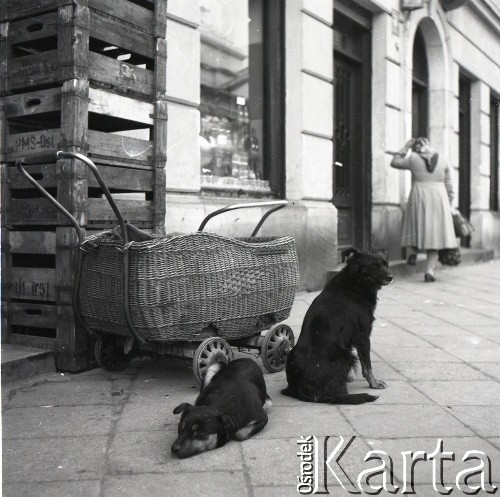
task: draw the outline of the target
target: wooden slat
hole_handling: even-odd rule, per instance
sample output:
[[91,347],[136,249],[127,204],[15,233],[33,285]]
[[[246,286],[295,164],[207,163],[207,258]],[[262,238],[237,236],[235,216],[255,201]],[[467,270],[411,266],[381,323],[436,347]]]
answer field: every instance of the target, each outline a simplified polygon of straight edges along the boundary
[[138,26],[144,32],[152,35],[153,29],[153,12],[126,0],[89,0],[89,7],[98,11],[103,14],[112,16]]
[[7,193],[3,191],[5,187],[8,190],[6,183],[6,166],[4,165],[5,161],[6,149],[6,138],[8,126],[7,125],[7,121],[5,115],[5,110],[4,106],[0,104],[0,150],[1,186],[1,195],[2,205],[1,209],[3,212],[4,206],[4,194]]
[[89,9],[84,4],[87,2],[80,2],[76,5],[69,5],[60,7],[58,11],[58,62],[61,67],[66,67],[68,73],[64,75],[67,80],[77,67],[81,68],[81,77],[84,78],[87,76],[89,44]]
[[3,0],[6,4],[6,15],[7,19],[14,19],[27,16],[35,16],[48,11],[57,9],[58,5],[71,4],[72,0]]
[[148,36],[128,25],[126,26],[117,20],[107,18],[91,10],[90,15],[90,21],[91,31],[90,35],[111,45],[126,49],[138,54],[151,58],[153,58],[154,52],[154,40],[152,36]]
[[[127,191],[148,192],[153,191],[153,171],[149,170],[132,169],[105,165],[99,165],[98,168],[101,175],[105,183],[109,189],[118,189]],[[89,172],[88,179],[89,187],[99,187],[97,181],[91,172]]]
[[47,231],[10,231],[10,239],[11,253],[43,254],[55,254],[56,246],[56,236],[55,232]]
[[10,211],[8,217],[8,224],[13,226],[34,225],[52,226],[57,224],[57,214],[58,212],[54,206],[45,198],[35,198],[31,199],[12,199],[10,203]]
[[149,125],[153,125],[153,104],[136,100],[131,98],[94,88],[89,88],[89,112],[94,112],[102,115],[106,115],[120,118]]
[[[131,200],[117,199],[116,202],[118,208],[124,219],[132,223],[137,222],[152,222],[151,202],[143,200]],[[116,224],[116,218],[106,199],[89,199],[88,206],[88,222],[98,222],[102,221],[113,222]]]
[[11,279],[10,284],[6,290],[8,298],[15,299],[45,301],[55,301],[55,269],[49,268],[35,268],[13,267],[11,270]]
[[11,45],[24,42],[57,35],[57,29],[58,25],[57,18],[57,12],[47,14],[38,16],[11,23],[9,31],[9,44]]
[[8,83],[10,89],[25,88],[33,87],[35,85],[52,83],[58,81],[60,77],[59,70],[60,65],[58,59],[58,50],[52,50],[50,51],[34,54],[8,60]]
[[155,83],[154,81],[156,98],[164,98],[166,93],[167,65],[167,41],[163,38],[157,38],[156,41],[155,66]]
[[97,165],[106,165],[120,167],[127,167],[128,169],[151,170],[154,168],[150,162],[139,161],[135,161],[98,155],[89,153],[89,156],[93,162]]
[[155,187],[153,201],[155,233],[162,234],[165,225],[166,207],[165,187],[166,177],[166,164],[167,158],[166,154],[167,146],[167,127],[168,109],[167,102],[159,100],[155,102],[155,119],[154,136],[155,158],[155,177],[154,181]]
[[[57,219],[58,211],[45,198],[37,198],[33,199],[15,199],[11,201],[12,209],[9,215],[8,223],[13,226],[39,225],[42,226],[54,226],[60,224]],[[131,222],[144,222],[148,223],[152,222],[151,202],[143,200],[121,199],[117,199],[116,202],[125,219]],[[94,199],[90,198],[88,201],[87,222],[94,223],[104,221],[108,224],[111,222],[116,224],[116,218],[111,208],[105,199]],[[65,221],[64,225],[68,225],[69,221]]]
[[[45,188],[55,188],[57,185],[57,181],[56,164],[45,164],[43,165],[24,166],[25,170],[32,176],[34,177],[39,184]],[[7,170],[8,172],[9,185],[11,190],[22,189],[34,189],[34,186],[25,179],[17,169],[15,166],[9,166]]]
[[159,167],[155,169],[155,187],[153,200],[154,216],[154,223],[155,229],[160,230],[164,229],[165,225],[166,209],[166,201],[165,190],[164,186],[166,182],[166,173],[165,169]]
[[58,291],[56,297],[58,304],[72,304],[73,300],[74,280],[73,273],[75,253],[75,248],[78,241],[75,229],[67,227],[58,227],[56,231],[56,260],[56,283]]
[[7,308],[9,324],[16,326],[26,326],[38,328],[51,328],[55,329],[57,324],[57,309],[55,305],[31,303],[8,302],[6,306]]
[[46,130],[36,131],[8,135],[6,140],[7,144],[6,157],[6,161],[12,161],[19,157],[33,155],[42,152],[56,151],[60,149],[61,139],[61,133],[59,129],[50,129]]
[[123,61],[116,60],[111,58],[94,52],[90,52],[89,57],[90,61],[89,68],[89,79],[112,85],[117,88],[123,91],[131,91],[151,96],[153,95],[153,72],[149,70],[129,64]]
[[[8,87],[8,52],[7,47],[8,45],[7,36],[9,28],[9,22],[0,22],[0,95],[6,94]],[[0,19],[2,19],[3,6],[0,1]]]
[[90,130],[88,131],[89,149],[89,155],[104,158],[121,159],[132,162],[141,162],[146,165],[148,164],[152,165],[153,159],[153,147],[151,141],[137,139],[118,135]]
[[3,99],[5,114],[6,118],[10,118],[20,116],[24,116],[42,113],[58,111],[61,109],[61,93],[60,89],[56,88],[54,89],[50,89],[8,96]]
[[[87,143],[88,111],[88,81],[84,79],[64,81],[62,92],[61,133],[66,145],[65,150],[72,152],[82,152],[85,148]],[[77,220],[81,224],[85,222],[86,199],[88,190],[87,185],[87,178],[88,168],[82,161],[75,159],[62,159],[57,162],[60,169],[58,180],[58,198],[62,205],[72,213],[82,213],[82,218]],[[63,214],[59,212],[58,221],[60,225],[67,225]]]
[[154,36],[157,38],[166,38],[167,9],[167,0],[155,0],[154,3]]
[[[9,240],[10,236],[10,231],[6,228],[2,227],[0,230],[1,240],[0,238],[1,246],[1,291],[2,297],[5,295],[11,279],[10,274],[12,263],[12,257],[11,257]],[[2,343],[5,343],[8,339],[9,330],[7,318],[7,314],[2,301],[1,318],[1,337]],[[4,218],[5,214],[1,217]]]
[[72,306],[68,305],[58,305],[58,312],[57,341],[56,365],[57,369],[64,371],[78,372],[88,368],[88,350],[89,342],[87,333],[75,321]]

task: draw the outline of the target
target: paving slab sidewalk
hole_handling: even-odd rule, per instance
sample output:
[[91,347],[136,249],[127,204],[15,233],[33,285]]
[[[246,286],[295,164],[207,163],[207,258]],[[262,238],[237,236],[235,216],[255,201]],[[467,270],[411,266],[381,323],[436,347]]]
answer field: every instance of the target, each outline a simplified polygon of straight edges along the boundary
[[[178,418],[171,411],[182,401],[194,402],[198,390],[187,363],[136,359],[123,373],[109,373],[99,369],[76,375],[50,373],[2,386],[3,460],[2,468],[3,496],[97,497],[128,496],[296,496],[301,466],[297,441],[302,436],[315,436],[320,447],[319,460],[333,452],[343,436],[343,449],[353,440],[338,463],[355,485],[361,472],[380,465],[380,461],[365,462],[368,450],[383,451],[393,464],[395,482],[401,495],[404,477],[404,451],[435,452],[441,439],[443,452],[454,452],[455,460],[443,460],[444,483],[452,487],[452,495],[464,495],[467,486],[456,476],[479,461],[462,461],[467,451],[478,450],[489,459],[493,485],[500,486],[500,261],[489,263],[440,271],[438,283],[425,284],[421,274],[398,280],[380,291],[372,342],[374,373],[389,384],[375,403],[358,406],[335,406],[306,404],[279,394],[286,382],[284,373],[264,374],[273,403],[267,427],[248,442],[231,442],[223,448],[185,460],[174,459],[169,450],[176,435]],[[326,480],[321,463],[316,480],[323,492],[326,486],[331,495],[347,495],[354,489],[334,461],[330,464],[344,486],[328,470]],[[415,464],[415,495],[440,495],[433,486],[433,462],[428,460]],[[305,311],[317,293],[299,293],[288,322],[298,335]],[[349,386],[350,392],[369,392],[365,381],[359,377]],[[369,481],[373,488],[383,480],[380,474]],[[479,482],[477,475],[469,480],[469,487]],[[491,495],[482,490],[476,495]],[[378,495],[391,495],[384,490]]]

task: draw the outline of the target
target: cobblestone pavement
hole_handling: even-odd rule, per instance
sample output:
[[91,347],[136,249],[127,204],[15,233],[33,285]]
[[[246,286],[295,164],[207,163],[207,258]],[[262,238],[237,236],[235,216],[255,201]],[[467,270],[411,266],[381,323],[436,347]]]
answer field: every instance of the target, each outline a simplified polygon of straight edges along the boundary
[[[284,372],[264,375],[273,401],[269,423],[263,431],[246,442],[229,442],[225,447],[182,461],[171,456],[170,447],[176,435],[178,417],[171,412],[182,401],[194,402],[198,391],[189,367],[179,362],[136,359],[124,373],[110,373],[97,369],[76,375],[53,373],[3,386],[3,496],[93,497],[130,496],[297,496],[297,479],[301,470],[297,438],[312,435],[318,438],[320,460],[334,451],[342,435],[344,447],[355,436],[339,463],[354,484],[362,471],[381,465],[380,461],[364,462],[367,451],[379,448],[387,454],[386,465],[393,463],[395,482],[402,490],[404,451],[435,453],[440,438],[445,452],[455,452],[455,461],[443,460],[444,481],[452,486],[452,495],[464,495],[455,483],[459,472],[479,463],[461,460],[468,450],[481,450],[491,461],[492,482],[500,487],[500,305],[500,261],[438,272],[438,283],[425,284],[420,275],[398,280],[380,291],[372,342],[375,375],[389,384],[375,403],[358,406],[338,406],[307,404],[279,394],[285,383]],[[440,495],[433,489],[433,462],[429,460],[415,464],[416,495]],[[316,481],[324,491],[325,482],[331,495],[348,495],[348,482],[334,460],[329,464],[347,489],[342,488],[328,468],[326,481],[321,463]],[[297,335],[305,312],[316,293],[300,293],[288,321]],[[359,377],[349,386],[351,392],[368,392],[367,383]],[[381,475],[369,481],[373,486],[383,481]],[[478,475],[468,481],[472,487]]]

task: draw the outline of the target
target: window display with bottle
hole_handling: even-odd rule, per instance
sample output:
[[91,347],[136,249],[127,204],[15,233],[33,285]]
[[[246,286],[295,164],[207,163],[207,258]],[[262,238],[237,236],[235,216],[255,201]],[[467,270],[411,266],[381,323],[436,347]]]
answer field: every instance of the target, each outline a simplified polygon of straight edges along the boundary
[[263,89],[262,0],[201,0],[201,66],[200,143],[202,187],[211,185],[245,187],[251,190],[270,190],[263,172]]

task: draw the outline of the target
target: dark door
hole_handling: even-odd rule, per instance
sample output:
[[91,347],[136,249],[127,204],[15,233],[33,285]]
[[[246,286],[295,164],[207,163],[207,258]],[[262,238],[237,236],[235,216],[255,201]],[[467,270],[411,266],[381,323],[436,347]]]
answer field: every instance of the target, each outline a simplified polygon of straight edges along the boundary
[[[459,86],[459,193],[459,210],[465,217],[470,218],[470,206],[471,198],[470,194],[471,174],[471,120],[470,97],[471,93],[470,88],[470,80],[464,77],[460,77]],[[463,237],[461,243],[463,247],[470,247],[470,237]]]
[[359,223],[359,213],[356,208],[361,186],[362,162],[361,109],[361,88],[360,65],[350,61],[341,59],[337,56],[335,62],[335,102],[334,139],[335,161],[333,179],[333,202],[338,211],[338,250],[352,245],[357,246],[362,245],[362,236]]
[[368,249],[370,244],[371,214],[371,159],[370,155],[371,131],[370,127],[371,119],[371,14],[361,9],[352,12],[346,3],[337,2],[335,9],[334,40],[334,132],[333,201],[338,213],[338,249],[354,246],[360,249]]
[[500,127],[499,116],[499,100],[492,97],[490,101],[490,210],[495,211],[499,211],[499,131]]
[[413,65],[412,88],[412,137],[428,137],[428,67],[426,49],[424,39],[421,30],[418,28],[415,35],[413,50]]

